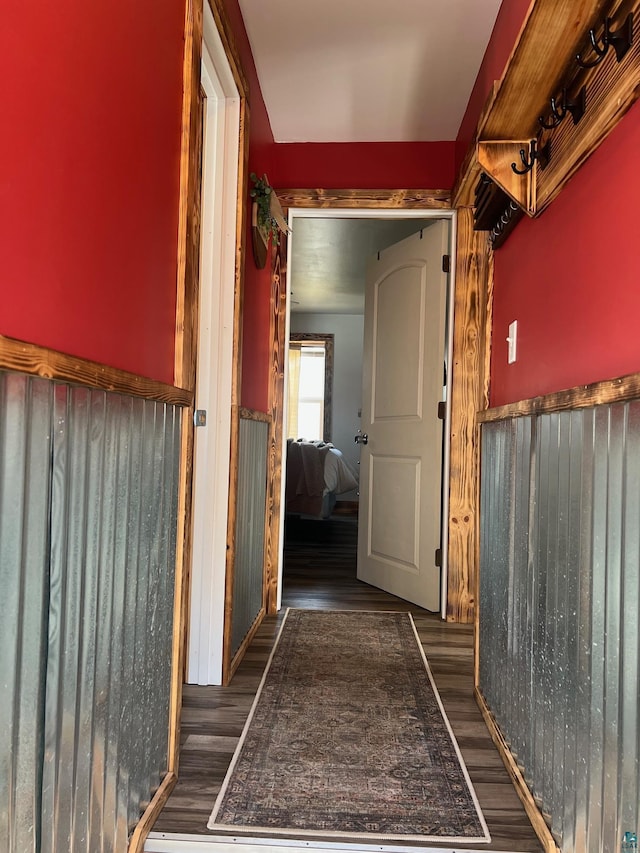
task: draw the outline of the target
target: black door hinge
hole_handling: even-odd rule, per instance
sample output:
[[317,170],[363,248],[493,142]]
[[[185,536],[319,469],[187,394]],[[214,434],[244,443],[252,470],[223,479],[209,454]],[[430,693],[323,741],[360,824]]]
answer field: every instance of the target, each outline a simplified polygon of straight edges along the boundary
[[442,256],[442,271],[446,273],[450,273],[450,262],[451,260],[450,255],[446,254]]
[[438,419],[443,420],[445,419],[446,405],[445,401],[439,401],[437,409],[437,415]]
[[435,566],[439,568],[443,567],[442,566],[442,552],[441,548],[437,548],[435,551]]

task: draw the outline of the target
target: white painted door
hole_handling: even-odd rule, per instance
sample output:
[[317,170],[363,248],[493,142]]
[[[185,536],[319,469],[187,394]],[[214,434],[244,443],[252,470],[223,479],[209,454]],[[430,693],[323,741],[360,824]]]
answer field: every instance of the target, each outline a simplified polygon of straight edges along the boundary
[[440,220],[380,253],[369,265],[366,285],[363,372],[363,402],[361,432],[367,436],[367,444],[361,443],[360,504],[357,578],[434,612],[440,610],[440,569],[436,565],[436,549],[440,548],[443,441],[442,422],[438,417],[438,404],[443,398],[447,288],[447,274],[443,272],[442,256],[448,253],[448,223]]

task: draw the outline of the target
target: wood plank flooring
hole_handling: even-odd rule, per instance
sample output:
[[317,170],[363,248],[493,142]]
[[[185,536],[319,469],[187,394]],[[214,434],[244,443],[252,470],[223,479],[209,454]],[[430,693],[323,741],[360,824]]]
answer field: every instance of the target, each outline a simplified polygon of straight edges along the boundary
[[[353,520],[343,518],[321,521],[288,520],[283,607],[326,609],[401,610],[412,613],[449,720],[457,739],[493,839],[485,850],[533,853],[542,850],[489,735],[473,697],[472,627],[445,623],[436,616],[356,580],[355,559],[356,525]],[[169,833],[209,834],[206,823],[249,712],[282,617],[268,617],[256,635],[229,688],[190,686],[184,688],[179,779],[153,830]]]

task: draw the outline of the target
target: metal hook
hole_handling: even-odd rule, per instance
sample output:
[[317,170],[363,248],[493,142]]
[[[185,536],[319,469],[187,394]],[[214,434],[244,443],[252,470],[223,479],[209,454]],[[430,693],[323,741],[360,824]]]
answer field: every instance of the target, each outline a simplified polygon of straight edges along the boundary
[[633,25],[634,19],[633,12],[630,12],[625,20],[618,30],[609,33],[609,44],[613,45],[616,54],[617,62],[620,62],[632,45],[634,37],[633,30]]
[[609,17],[605,19],[601,45],[597,42],[594,29],[589,29],[589,40],[596,58],[590,60],[584,60],[581,53],[576,56],[576,60],[579,66],[586,69],[594,67],[602,61],[607,53],[610,46],[614,47],[616,54],[617,62],[621,61],[633,43],[633,12],[630,12],[618,30],[612,30],[613,19]]
[[577,125],[584,114],[586,107],[586,86],[582,86],[574,101],[567,94],[567,89],[563,88],[561,103],[557,102],[554,96],[550,98],[551,113],[551,119],[547,122],[542,115],[538,119],[541,126],[545,129],[550,130],[558,126],[568,113],[571,114],[574,125]]
[[537,158],[537,144],[535,139],[530,142],[529,151],[529,157],[527,160],[527,155],[524,148],[520,149],[519,154],[524,168],[522,170],[518,168],[515,162],[511,164],[512,171],[519,175],[523,175],[532,170]]
[[511,165],[513,172],[519,175],[524,175],[533,169],[536,161],[539,161],[542,170],[547,166],[550,159],[550,141],[548,141],[542,146],[538,147],[537,140],[534,139],[530,141],[528,157],[524,148],[520,149],[519,153],[523,168],[519,169],[514,161]]

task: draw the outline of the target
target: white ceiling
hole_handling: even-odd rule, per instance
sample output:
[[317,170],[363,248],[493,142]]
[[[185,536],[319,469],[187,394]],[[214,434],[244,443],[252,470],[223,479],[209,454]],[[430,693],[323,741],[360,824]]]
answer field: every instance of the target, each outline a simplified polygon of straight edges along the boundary
[[404,219],[307,218],[294,216],[292,226],[292,246],[290,275],[291,291],[291,312],[301,313],[363,314],[365,280],[368,263],[374,259],[376,253],[432,224],[434,220]]
[[455,139],[500,5],[501,0],[239,0],[274,136],[277,142],[439,141]]

